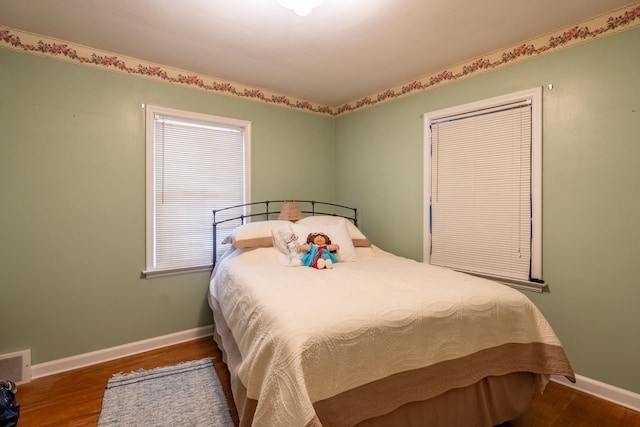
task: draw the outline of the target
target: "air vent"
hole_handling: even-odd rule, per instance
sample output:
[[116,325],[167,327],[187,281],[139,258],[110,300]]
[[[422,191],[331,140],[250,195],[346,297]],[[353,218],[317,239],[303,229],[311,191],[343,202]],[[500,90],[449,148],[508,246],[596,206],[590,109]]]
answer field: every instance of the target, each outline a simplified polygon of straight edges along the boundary
[[0,355],[0,380],[5,381],[12,381],[18,384],[28,383],[31,378],[31,374],[30,370],[31,364],[31,353],[29,349],[21,351]]

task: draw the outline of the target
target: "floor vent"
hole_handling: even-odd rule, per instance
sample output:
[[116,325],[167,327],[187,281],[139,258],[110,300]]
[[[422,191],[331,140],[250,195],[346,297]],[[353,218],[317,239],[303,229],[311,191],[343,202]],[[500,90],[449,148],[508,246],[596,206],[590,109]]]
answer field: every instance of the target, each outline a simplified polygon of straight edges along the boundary
[[0,355],[0,380],[5,381],[12,381],[18,384],[22,384],[30,382],[31,372],[30,373],[31,363],[31,353],[29,349],[21,351]]

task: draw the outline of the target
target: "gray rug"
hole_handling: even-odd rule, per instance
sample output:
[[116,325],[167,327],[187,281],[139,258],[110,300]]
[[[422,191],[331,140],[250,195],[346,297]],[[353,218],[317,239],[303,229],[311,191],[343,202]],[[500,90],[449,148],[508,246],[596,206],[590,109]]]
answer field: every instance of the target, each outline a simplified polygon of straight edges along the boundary
[[234,427],[229,411],[229,407],[221,385],[213,367],[211,358],[182,363],[178,365],[147,370],[142,370],[127,374],[116,374],[108,381],[105,392],[98,427],[114,426],[197,426]]

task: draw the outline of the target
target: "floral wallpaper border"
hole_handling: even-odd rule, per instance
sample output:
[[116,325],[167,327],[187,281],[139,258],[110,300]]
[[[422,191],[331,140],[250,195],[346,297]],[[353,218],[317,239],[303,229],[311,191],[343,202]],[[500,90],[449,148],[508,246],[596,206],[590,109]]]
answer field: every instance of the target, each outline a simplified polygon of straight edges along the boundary
[[18,30],[0,26],[0,46],[20,51],[44,55],[77,63],[101,67],[129,74],[162,80],[169,83],[183,85],[217,93],[273,104],[325,115],[337,116],[438,86],[502,66],[580,43],[640,25],[640,4],[635,4],[596,18],[561,32],[546,35],[514,47],[507,51],[497,52],[458,66],[452,69],[421,77],[413,81],[340,106],[328,106],[273,93],[260,89],[245,87],[237,83],[222,81],[155,64],[141,63],[138,59],[115,55],[89,48],[50,39],[44,41],[40,36]]

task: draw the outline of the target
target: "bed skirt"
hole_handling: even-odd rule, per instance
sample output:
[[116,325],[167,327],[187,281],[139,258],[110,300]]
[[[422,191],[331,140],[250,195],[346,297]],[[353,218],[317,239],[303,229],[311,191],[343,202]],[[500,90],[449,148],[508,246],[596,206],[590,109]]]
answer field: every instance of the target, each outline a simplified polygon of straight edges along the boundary
[[[365,385],[330,398],[314,403],[317,418],[306,426],[311,427],[348,427],[431,426],[462,427],[470,426],[491,427],[517,418],[528,410],[534,395],[543,391],[550,376],[529,372],[515,372],[507,374],[485,377],[479,381],[466,386],[450,389],[431,397],[421,400],[411,400],[398,406],[394,401],[403,400],[403,390],[425,388],[420,386],[424,379],[419,375],[413,375],[409,372],[393,376],[377,382]],[[215,332],[214,338],[223,355],[223,359],[230,371],[232,393],[240,420],[240,427],[251,427],[258,400],[247,398],[246,389],[234,372],[239,355],[234,348],[225,349],[221,337]],[[394,409],[388,410],[389,405],[397,405]]]

